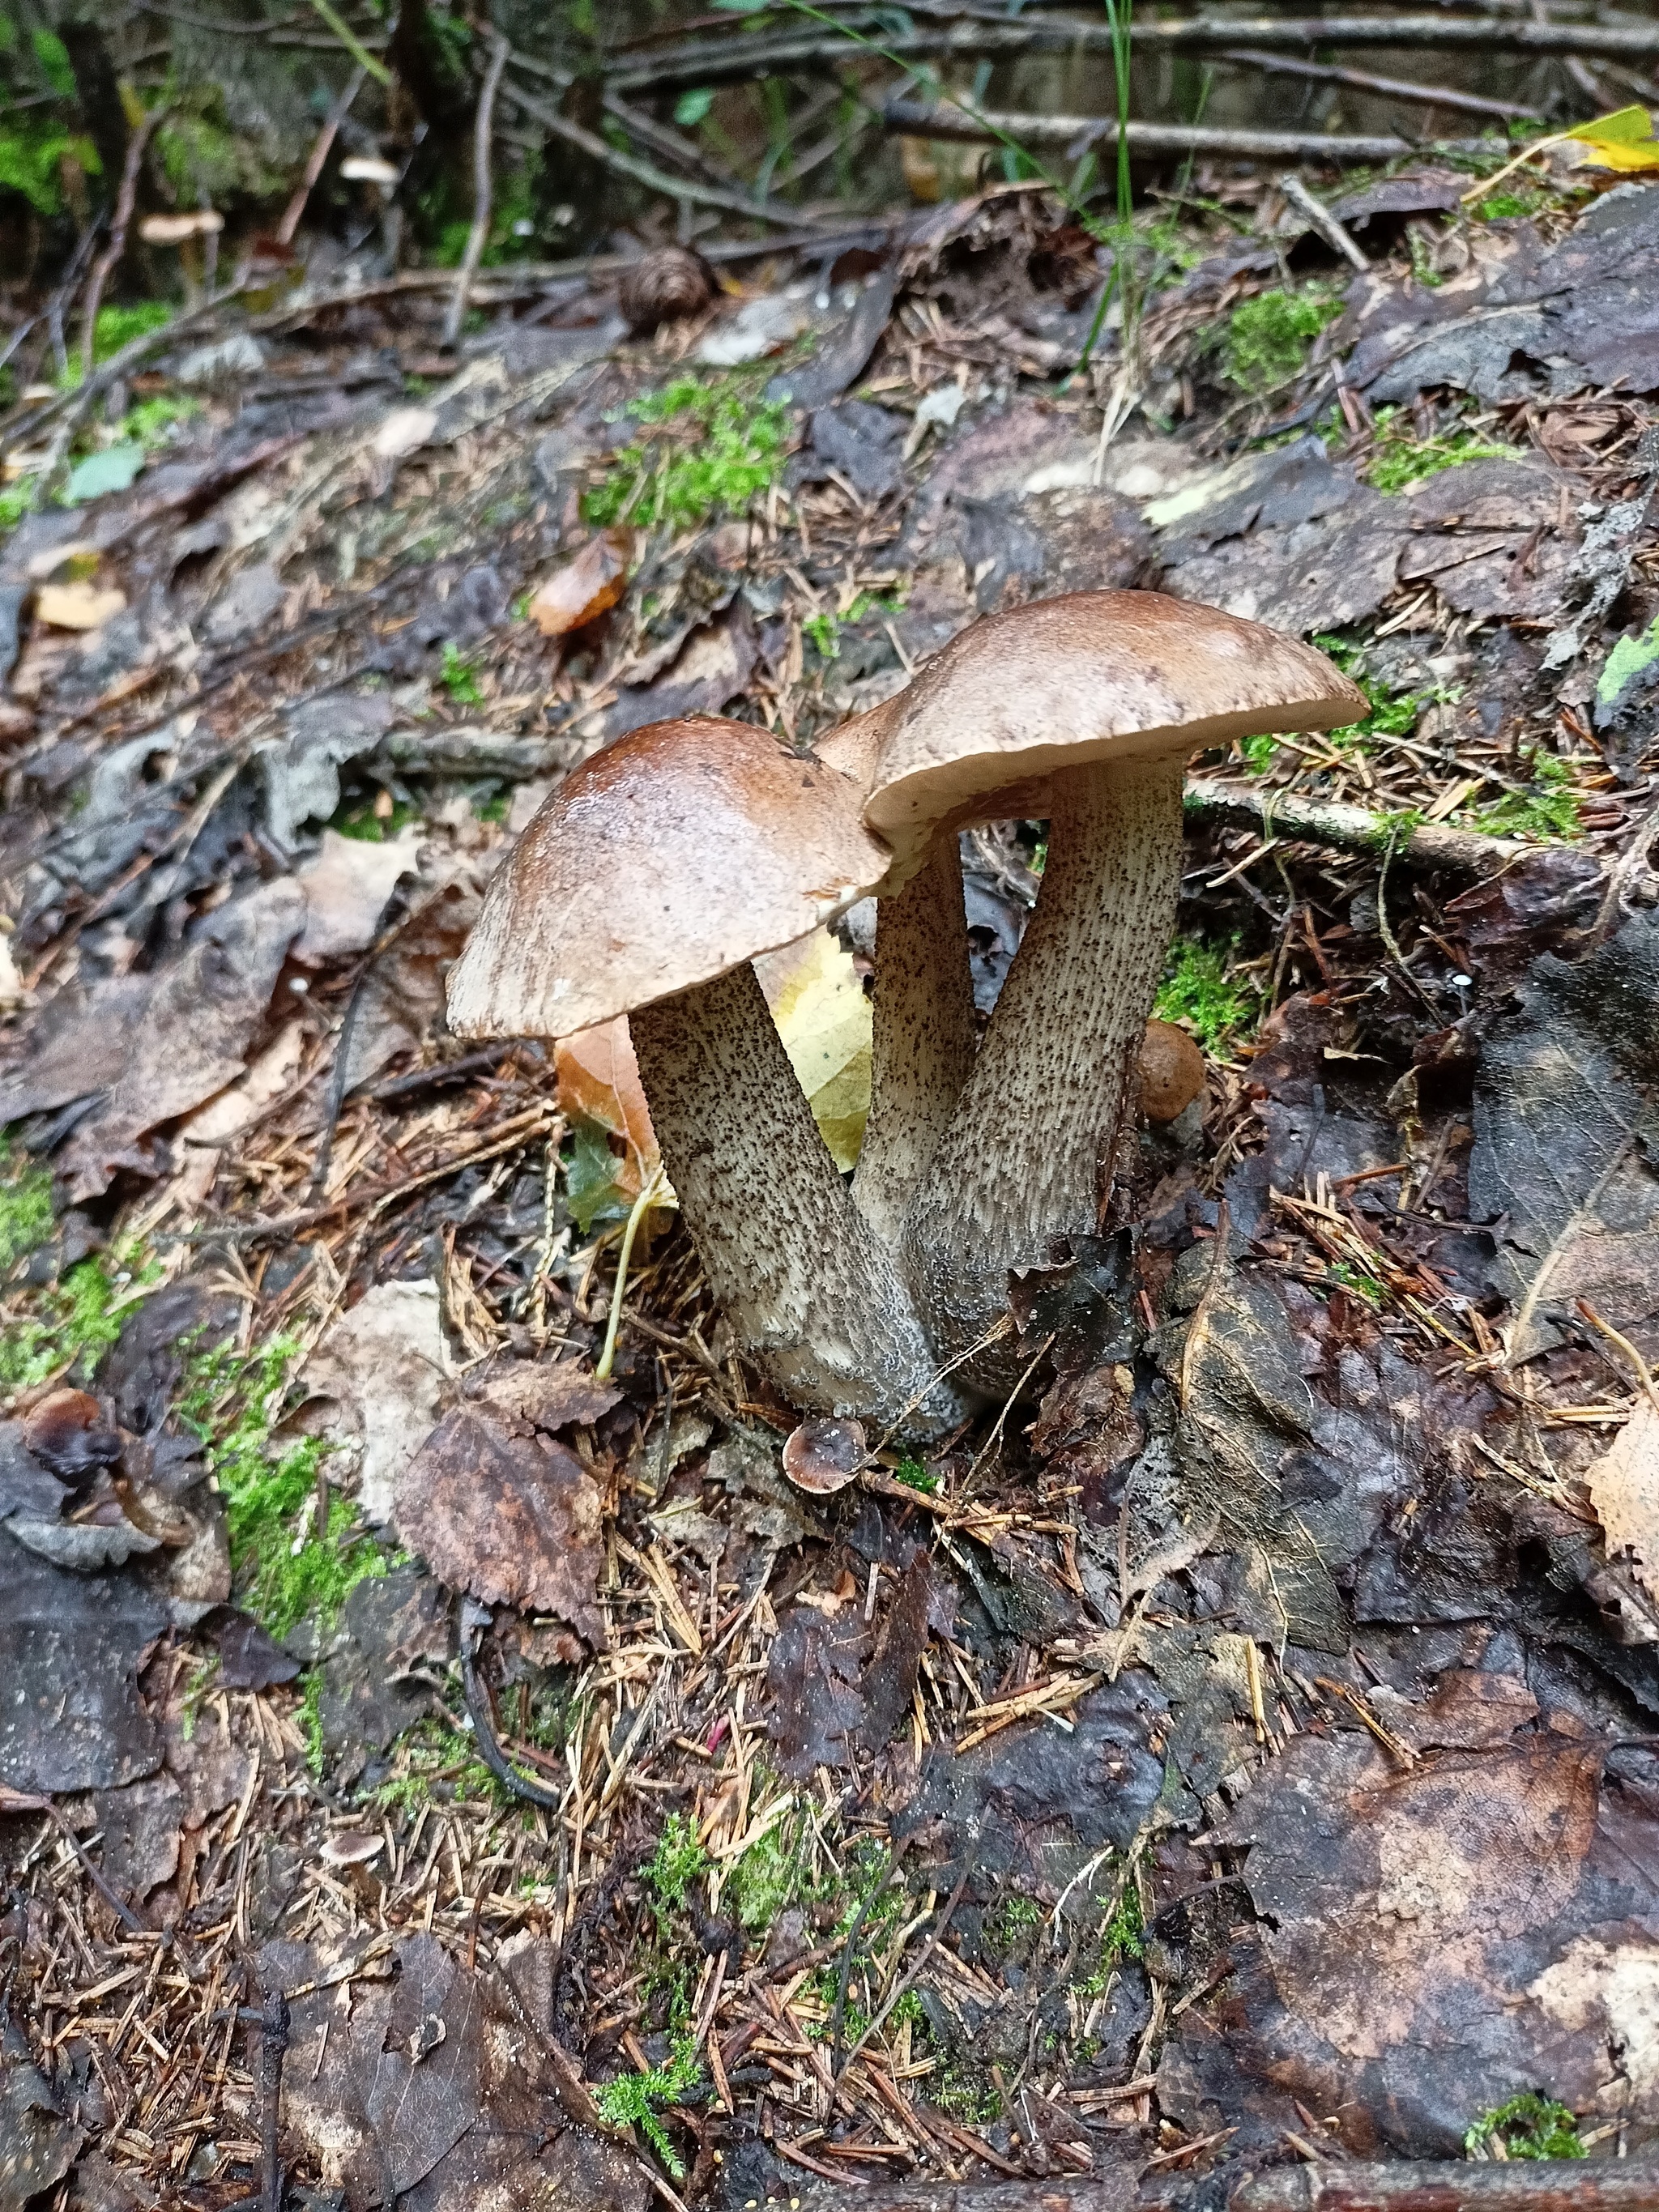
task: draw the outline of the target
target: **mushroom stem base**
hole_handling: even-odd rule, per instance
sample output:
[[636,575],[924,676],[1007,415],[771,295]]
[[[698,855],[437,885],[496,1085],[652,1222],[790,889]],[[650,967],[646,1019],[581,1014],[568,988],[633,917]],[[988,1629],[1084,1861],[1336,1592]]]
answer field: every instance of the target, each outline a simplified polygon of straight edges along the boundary
[[[1048,857],[1036,908],[1004,987],[972,1073],[906,1218],[905,1254],[940,1361],[968,1352],[1007,1310],[1010,1270],[1050,1262],[1056,1241],[1095,1233],[1109,1190],[1112,1163],[1133,1063],[1174,928],[1182,854],[1182,762],[1171,759],[1071,769],[1053,777]],[[957,1370],[966,1387],[990,1395],[1007,1392],[1031,1353],[1006,1338]]]
[[631,1015],[630,1031],[661,1154],[715,1297],[744,1347],[793,1407],[853,1418],[924,1437],[960,1419],[963,1405],[949,1385],[934,1382],[936,1362],[890,1250],[882,1246],[859,1214],[815,1124],[751,968],[747,964]]

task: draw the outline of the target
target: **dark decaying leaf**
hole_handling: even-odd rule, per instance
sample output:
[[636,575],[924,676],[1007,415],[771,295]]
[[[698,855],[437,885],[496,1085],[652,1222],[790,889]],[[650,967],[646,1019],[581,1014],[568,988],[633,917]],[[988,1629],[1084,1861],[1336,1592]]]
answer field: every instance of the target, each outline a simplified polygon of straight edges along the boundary
[[[382,1748],[432,1711],[434,1692],[422,1674],[450,1656],[451,1639],[445,1595],[432,1578],[406,1565],[361,1583],[349,1593],[322,1658],[319,1714],[323,1743],[331,1755],[362,1759],[367,1751]],[[301,1632],[289,1642],[307,1658],[313,1655]]]
[[137,1146],[147,1133],[201,1104],[242,1073],[247,1053],[264,1018],[288,947],[305,922],[305,896],[295,881],[283,877],[221,907],[206,920],[179,959],[162,973],[134,1033],[126,1060],[105,1100],[77,1130],[63,1158],[75,1198],[100,1194],[123,1165],[154,1173],[155,1164]]
[[8,2018],[0,2041],[0,2212],[26,2212],[26,2208],[42,2200],[67,2174],[84,2139],[82,2130],[63,2115],[50,2084],[32,2061],[25,2036]]
[[155,1887],[172,1880],[179,1866],[180,1832],[185,1812],[185,1795],[172,1776],[164,1773],[130,1783],[118,1789],[95,1792],[93,1802],[101,1840],[100,1865],[106,1882],[134,1905],[141,1908]]
[[828,1617],[813,1608],[798,1606],[785,1613],[772,1646],[767,1674],[767,1686],[771,1706],[767,1729],[780,1769],[793,1780],[809,1780],[821,1765],[838,1769],[848,1765],[848,1747],[865,1722],[865,1700],[857,1684],[872,1644],[860,1615]]
[[598,1382],[586,1364],[573,1359],[556,1362],[501,1362],[490,1369],[483,1382],[483,1395],[494,1411],[555,1434],[571,1425],[588,1425],[599,1420],[621,1401],[623,1393],[617,1385]]
[[[1431,1753],[1404,1768],[1364,1735],[1295,1738],[1221,1830],[1218,1840],[1249,1849],[1245,1876],[1259,1913],[1277,2002],[1251,2021],[1256,2070],[1328,2113],[1356,2148],[1371,2130],[1398,2151],[1420,2155],[1455,2155],[1471,2117],[1540,2083],[1581,2112],[1608,2101],[1635,2118],[1659,2118],[1659,2069],[1652,1998],[1659,1983],[1659,1832],[1651,1793],[1651,1754],[1629,1754],[1620,1779],[1602,1777],[1606,1748],[1580,1730],[1525,1732],[1529,1701],[1519,1682],[1462,1704],[1507,1706],[1522,1732],[1482,1750]],[[1426,1716],[1415,1732],[1422,1741],[1445,1732]]]
[[[360,1977],[295,1996],[291,2002],[291,2038],[283,2076],[283,2120],[285,2136],[316,2161],[326,2185],[342,2190],[349,2212],[366,2212],[394,2201],[428,2212],[526,2212],[550,2201],[577,2203],[599,2212],[642,2212],[647,2185],[636,2163],[610,2143],[573,2125],[568,2108],[572,2069],[547,2040],[547,2026],[526,2001],[527,1961],[520,1955],[489,1974],[467,1970],[428,1935],[402,1938],[388,1958],[363,1960]],[[334,1964],[315,1948],[274,1942],[258,1958],[260,1984],[302,1990]],[[570,2184],[569,2199],[549,2195],[561,2179]]]
[[879,1751],[903,1729],[911,1715],[921,1657],[928,1641],[934,1579],[927,1551],[919,1547],[901,1576],[878,1632],[875,1649],[860,1686],[866,1710],[859,1730],[860,1744],[870,1752]]
[[594,1593],[602,1558],[599,1486],[578,1458],[565,1447],[483,1407],[461,1407],[447,1415],[396,1480],[393,1516],[399,1533],[444,1581],[489,1603],[511,1603],[556,1614],[596,1644],[605,1631]]
[[785,371],[768,383],[764,394],[769,400],[785,401],[809,413],[838,398],[862,374],[891,317],[896,293],[896,271],[890,262],[871,275],[848,316],[823,337],[807,362]]
[[1006,1875],[1062,1887],[1084,1856],[1109,1845],[1120,1851],[1132,1844],[1163,1790],[1164,1759],[1148,1747],[1154,1723],[1167,1710],[1166,1700],[1149,1674],[1128,1668],[1115,1682],[1100,1684],[1068,1712],[1069,1732],[1044,1723],[1006,1730],[958,1755],[949,1743],[928,1748],[919,1788],[903,1811],[898,1832],[921,1831],[937,1820],[945,1853],[958,1872],[969,1867],[989,1881]]
[[1493,1024],[1482,1042],[1469,1171],[1470,1212],[1498,1225],[1496,1283],[1515,1310],[1510,1350],[1523,1358],[1558,1340],[1559,1319],[1582,1297],[1626,1332],[1659,1314],[1659,1179],[1651,1161],[1659,1131],[1659,1041],[1651,1011],[1659,1002],[1659,921],[1638,908],[1614,934],[1577,963],[1544,953],[1517,987],[1513,1007]]
[[155,1723],[136,1692],[138,1670],[167,1623],[161,1570],[134,1565],[118,1573],[81,1573],[53,1565],[0,1529],[0,1773],[12,1788],[50,1792],[112,1787],[154,1772],[162,1757]]
[[1179,1445],[1189,1516],[1197,1523],[1218,1512],[1229,1540],[1260,1543],[1271,1559],[1290,1640],[1322,1650],[1344,1650],[1349,1639],[1341,1601],[1298,1500],[1285,1494],[1291,1464],[1312,1442],[1317,1413],[1314,1395],[1299,1367],[1284,1308],[1267,1283],[1235,1267],[1221,1239],[1193,1252],[1176,1276],[1197,1295],[1175,1368],[1181,1404]]
[[300,1672],[300,1662],[275,1643],[258,1622],[245,1613],[232,1611],[218,1628],[219,1678],[227,1687],[257,1691],[291,1680]]

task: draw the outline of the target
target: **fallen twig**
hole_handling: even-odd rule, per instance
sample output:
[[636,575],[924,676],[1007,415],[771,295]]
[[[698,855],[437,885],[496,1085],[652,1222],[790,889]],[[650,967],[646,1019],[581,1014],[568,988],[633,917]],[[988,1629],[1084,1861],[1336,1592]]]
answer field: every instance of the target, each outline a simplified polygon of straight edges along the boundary
[[156,128],[170,111],[163,103],[148,111],[130,135],[106,246],[92,268],[88,279],[81,347],[82,383],[90,379],[94,368],[96,322],[104,288],[125,253],[127,232],[134,209],[137,184],[145,152]]
[[[1306,53],[1316,47],[1413,47],[1543,55],[1583,55],[1637,61],[1659,57],[1659,25],[1555,24],[1480,16],[1352,16],[1289,19],[1231,19],[1200,15],[1168,21],[1135,20],[1133,43],[1139,50],[1222,52],[1242,46]],[[815,27],[720,40],[692,39],[647,58],[625,63],[606,73],[608,87],[619,94],[654,93],[812,71],[848,55],[854,41],[838,31]],[[894,29],[880,22],[884,47],[901,63],[1023,57],[1040,53],[1109,54],[1113,38],[1109,23],[1072,19],[1047,21],[1027,16],[1017,22],[969,15],[943,28]]]
[[279,2156],[279,2127],[282,2080],[284,2059],[289,2043],[290,2019],[289,2002],[283,1990],[279,1987],[262,1991],[260,2064],[259,2068],[261,2172],[259,2212],[281,2212],[283,2178]]
[[340,128],[368,77],[368,70],[365,63],[360,63],[330,109],[316,137],[301,179],[289,202],[274,234],[278,244],[288,246],[295,234],[310,194],[315,185]]
[[1370,267],[1368,258],[1342,224],[1310,190],[1294,172],[1287,172],[1277,180],[1281,193],[1322,239],[1360,271]]
[[[1131,150],[1145,155],[1208,155],[1229,160],[1370,164],[1401,160],[1420,149],[1414,142],[1398,137],[1366,137],[1226,129],[1205,125],[1160,125],[1131,121],[1126,130]],[[937,106],[908,98],[889,100],[882,113],[889,131],[940,139],[975,142],[1009,140],[1028,148],[1062,149],[1073,159],[1089,149],[1116,146],[1120,127],[1114,118],[964,110],[948,102]],[[1492,150],[1480,141],[1437,142],[1441,149],[1465,155]]]
[[781,228],[799,228],[802,222],[799,208],[774,207],[691,179],[675,178],[634,155],[624,153],[508,78],[505,82],[506,93],[517,106],[553,135],[578,148],[605,166],[672,200],[690,200]]
[[478,1636],[492,1618],[488,1608],[470,1599],[464,1599],[459,1649],[464,1693],[478,1753],[493,1775],[515,1796],[556,1814],[562,1810],[566,1797],[524,1775],[510,1763],[495,1732],[488,1697],[477,1674],[476,1650]]
[[1441,2163],[1406,2160],[1379,2164],[1329,2163],[1283,2166],[1245,2179],[1228,2198],[1229,2212],[1392,2212],[1392,2208],[1412,2208],[1412,2212],[1484,2212],[1484,2207],[1504,2208],[1504,2212],[1651,2212],[1659,2203],[1659,2171],[1650,2160],[1637,2158]]
[[1295,76],[1303,79],[1337,83],[1386,98],[1419,103],[1425,106],[1491,116],[1498,119],[1540,119],[1541,111],[1525,104],[1486,97],[1446,87],[1387,77],[1338,64],[1322,64],[1255,50],[1228,49],[1217,57],[1223,63],[1260,70],[1265,73]]
[[71,391],[62,393],[0,433],[0,454],[11,451],[52,423],[61,423],[67,436],[116,383],[123,381],[155,356],[178,343],[179,340],[210,325],[218,313],[246,289],[248,280],[239,276],[231,284],[211,295],[198,306],[158,328],[139,334]]
[[1247,821],[1271,834],[1301,838],[1380,858],[1392,847],[1392,864],[1426,871],[1443,868],[1480,875],[1501,871],[1534,848],[1521,841],[1496,837],[1431,823],[1412,823],[1347,804],[1316,799],[1204,777],[1188,778],[1184,803],[1188,814],[1198,817]]
[[441,343],[447,350],[455,348],[466,313],[469,295],[488,238],[493,207],[492,137],[495,99],[510,47],[498,32],[492,39],[490,56],[479,97],[475,120],[474,167],[474,204],[471,227],[443,327]]

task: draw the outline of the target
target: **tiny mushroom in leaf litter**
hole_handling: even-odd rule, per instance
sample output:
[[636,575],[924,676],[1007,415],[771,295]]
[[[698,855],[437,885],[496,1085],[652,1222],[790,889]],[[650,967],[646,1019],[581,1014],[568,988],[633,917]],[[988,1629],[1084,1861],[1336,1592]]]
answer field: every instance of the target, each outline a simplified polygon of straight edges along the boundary
[[1204,1054],[1192,1037],[1174,1024],[1155,1019],[1147,1023],[1137,1058],[1142,1110],[1149,1121],[1161,1125],[1174,1121],[1205,1089]]
[[[818,753],[866,786],[865,819],[896,854],[878,914],[871,1145],[902,1158],[903,1263],[937,1352],[975,1390],[1006,1390],[1018,1370],[1018,1350],[996,1337],[1012,1267],[1044,1263],[1055,1240],[1093,1233],[1125,1087],[1173,930],[1181,866],[1183,763],[1194,750],[1253,733],[1328,728],[1363,717],[1364,696],[1322,653],[1259,624],[1150,592],[1107,592],[1063,596],[988,617],[957,635],[892,699],[821,743]],[[965,965],[954,832],[970,823],[1021,816],[1049,819],[1048,858],[1036,908],[978,1052],[963,1079]],[[929,1070],[925,1102],[907,1101],[907,1117],[924,1116],[927,1137],[886,1127],[887,1093]],[[918,901],[918,872],[931,873],[937,887]]]
[[707,262],[694,250],[672,244],[649,251],[623,273],[618,287],[618,307],[634,335],[647,336],[664,322],[684,319],[701,313],[716,295],[715,282]]
[[956,1393],[936,1381],[933,1354],[889,1249],[859,1213],[813,1120],[750,962],[835,918],[887,874],[891,855],[860,820],[860,787],[750,724],[694,717],[640,728],[578,768],[548,799],[492,883],[479,922],[449,978],[449,1018],[456,1034],[566,1036],[626,1014],[660,1151],[714,1294],[744,1343],[788,1401],[805,1408],[939,1431],[961,1416]]
[[788,1437],[781,1456],[785,1474],[798,1488],[815,1495],[831,1495],[851,1484],[868,1462],[866,1431],[859,1421],[818,1418],[802,1422]]

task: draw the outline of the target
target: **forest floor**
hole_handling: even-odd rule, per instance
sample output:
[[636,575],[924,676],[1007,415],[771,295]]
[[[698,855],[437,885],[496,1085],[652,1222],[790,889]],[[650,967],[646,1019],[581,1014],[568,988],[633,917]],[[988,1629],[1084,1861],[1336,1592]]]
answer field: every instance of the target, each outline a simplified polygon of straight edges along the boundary
[[[1128,2173],[1169,2203],[1243,2171],[1378,2158],[1629,2157],[1659,2141],[1659,879],[1649,866],[1659,764],[1659,186],[1522,184],[1465,204],[1468,177],[1429,167],[1336,201],[1368,265],[1357,273],[1267,185],[1218,183],[1141,220],[1133,249],[1144,313],[1079,369],[1101,280],[1092,244],[1042,191],[1014,187],[919,217],[890,253],[750,263],[706,314],[630,341],[605,283],[483,278],[460,359],[439,354],[435,290],[300,294],[157,354],[81,441],[68,495],[0,539],[6,933],[0,1211],[0,2206],[219,2208],[258,2201],[269,2132],[298,2205],[753,2204],[896,2184]],[[804,748],[981,612],[1060,591],[1150,584],[1317,637],[1368,690],[1364,724],[1194,761],[1179,938],[1159,1004],[1206,1052],[1204,1104],[1139,1139],[1119,1196],[1133,1254],[1107,1239],[1030,1298],[1027,1393],[923,1458],[893,1450],[830,1499],[793,1488],[779,1461],[792,1419],[741,1365],[672,1220],[635,1250],[611,1382],[592,1373],[642,1162],[628,1100],[538,1045],[462,1046],[444,1030],[441,982],[507,843],[559,774],[611,736],[671,714],[740,714]],[[976,990],[988,1011],[1040,879],[1040,824],[979,832],[966,847]]]

